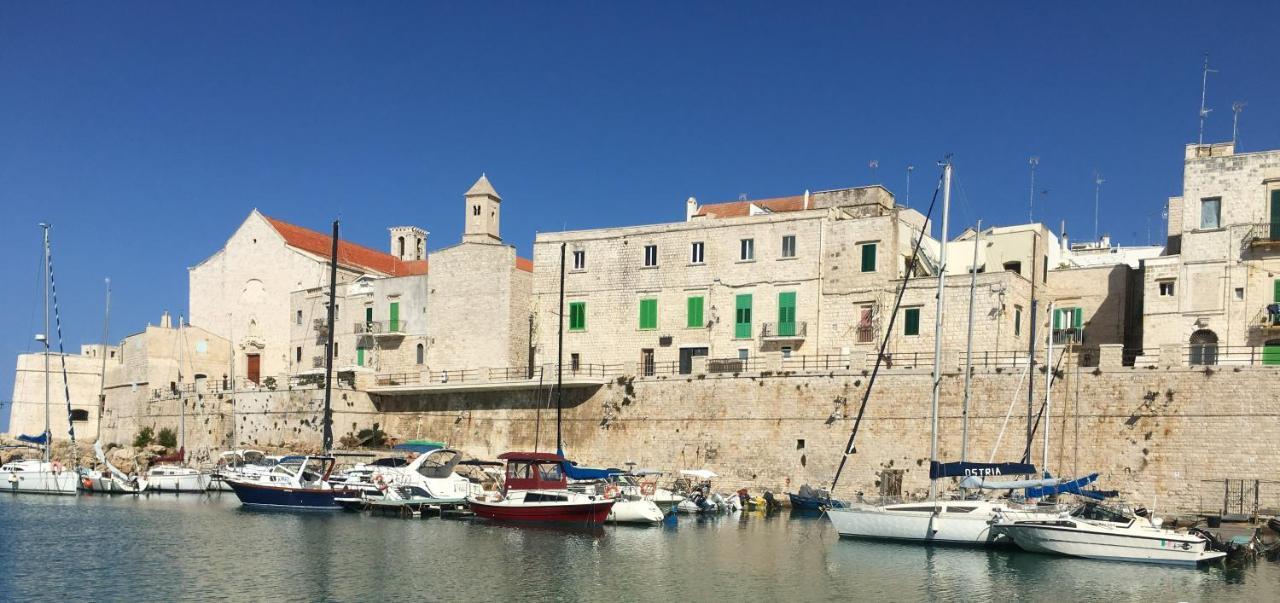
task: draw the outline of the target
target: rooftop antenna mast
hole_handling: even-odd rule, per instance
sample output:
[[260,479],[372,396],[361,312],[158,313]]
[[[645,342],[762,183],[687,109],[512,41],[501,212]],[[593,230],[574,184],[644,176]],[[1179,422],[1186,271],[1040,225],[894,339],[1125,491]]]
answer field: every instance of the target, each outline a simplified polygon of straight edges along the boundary
[[904,207],[909,207],[911,184],[911,176],[914,169],[914,165],[908,165],[907,168],[906,191],[906,197],[904,203]]
[[1095,204],[1094,237],[1095,242],[1100,241],[1099,232],[1099,220],[1100,194],[1101,186],[1105,181],[1096,170],[1095,173]]
[[869,162],[869,167],[871,171],[872,178],[872,182],[874,183],[878,182],[877,177],[877,170],[879,166],[879,161],[874,159]]
[[1240,115],[1243,109],[1247,104],[1247,102],[1241,101],[1237,101],[1232,104],[1233,116],[1233,135],[1232,139],[1233,147],[1238,144],[1238,123]]
[[1201,105],[1199,115],[1199,140],[1198,144],[1202,145],[1203,141],[1204,127],[1207,116],[1213,110],[1206,107],[1207,79],[1208,74],[1219,72],[1209,67],[1209,54],[1206,50],[1204,54],[1204,59],[1202,81],[1202,94]]
[[1028,216],[1028,223],[1034,223],[1033,213],[1035,193],[1036,189],[1035,182],[1036,169],[1040,161],[1040,157],[1032,155],[1029,159],[1031,184],[1030,188],[1030,192]]

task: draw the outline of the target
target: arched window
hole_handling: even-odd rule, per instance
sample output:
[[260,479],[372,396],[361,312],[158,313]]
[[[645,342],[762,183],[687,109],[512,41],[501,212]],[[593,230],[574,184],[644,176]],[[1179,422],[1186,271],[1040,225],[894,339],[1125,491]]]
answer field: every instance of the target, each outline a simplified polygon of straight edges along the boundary
[[1201,329],[1191,333],[1189,359],[1191,365],[1217,365],[1218,351],[1218,336],[1213,331],[1206,329]]
[[405,253],[405,238],[402,236],[398,238],[398,256],[403,258]]
[[76,422],[83,422],[88,421],[89,417],[88,411],[84,409],[73,409],[70,414],[71,421]]
[[424,345],[420,343],[416,347],[416,364],[420,365],[424,364]]

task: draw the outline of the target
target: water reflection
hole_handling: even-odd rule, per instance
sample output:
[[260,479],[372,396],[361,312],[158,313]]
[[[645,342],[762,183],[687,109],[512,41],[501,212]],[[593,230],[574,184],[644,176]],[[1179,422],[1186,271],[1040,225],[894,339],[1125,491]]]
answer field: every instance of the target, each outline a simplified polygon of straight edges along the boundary
[[310,600],[683,600],[939,600],[1160,599],[1199,600],[1272,598],[1280,577],[1278,565],[1265,562],[1236,570],[1175,568],[1069,559],[1004,550],[974,550],[838,539],[825,517],[804,515],[689,517],[654,527],[611,526],[587,532],[435,518],[411,520],[346,513],[290,513],[245,511],[229,496],[98,497],[71,498],[0,496],[0,559],[5,559],[5,599],[85,598],[168,600],[199,598]]

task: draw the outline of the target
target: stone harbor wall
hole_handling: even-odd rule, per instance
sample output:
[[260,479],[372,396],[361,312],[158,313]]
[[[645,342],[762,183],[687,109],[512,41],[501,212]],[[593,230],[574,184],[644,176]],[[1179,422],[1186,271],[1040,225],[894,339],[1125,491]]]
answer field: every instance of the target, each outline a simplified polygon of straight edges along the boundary
[[[1246,480],[1250,499],[1254,480],[1262,480],[1259,503],[1265,508],[1280,508],[1280,399],[1275,395],[1280,367],[1148,368],[1066,369],[1054,388],[1048,469],[1058,476],[1100,472],[1099,487],[1120,490],[1129,501],[1156,508],[1162,513],[1220,509],[1225,479]],[[599,387],[566,390],[563,432],[566,455],[587,466],[620,466],[628,462],[655,469],[708,468],[721,475],[718,487],[786,490],[829,483],[850,432],[868,380],[861,370],[802,375],[786,374],[679,376],[613,380]],[[392,437],[439,439],[470,454],[489,459],[506,450],[555,449],[555,407],[547,389],[510,392],[375,396],[351,388],[334,390],[334,438],[377,424]],[[837,493],[841,497],[878,496],[880,480],[901,477],[903,495],[927,493],[931,379],[927,370],[894,369],[882,372]],[[218,451],[234,446],[312,448],[319,446],[322,390],[239,392],[197,400],[187,397],[187,447],[197,456],[215,457]],[[1020,460],[1025,442],[1027,384],[1021,368],[975,370],[970,411],[969,459]],[[140,425],[177,427],[178,400],[150,401],[108,414],[103,438],[127,446]],[[960,458],[963,376],[948,372],[942,380],[939,456],[950,461]],[[1043,374],[1036,370],[1036,408],[1043,402]],[[1040,431],[1032,448],[1032,461],[1042,466]]]

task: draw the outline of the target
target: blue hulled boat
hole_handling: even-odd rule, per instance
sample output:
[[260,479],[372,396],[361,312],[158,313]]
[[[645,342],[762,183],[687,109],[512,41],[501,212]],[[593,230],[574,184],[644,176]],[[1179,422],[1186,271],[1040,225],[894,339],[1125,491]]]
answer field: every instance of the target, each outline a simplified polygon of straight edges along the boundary
[[260,475],[229,477],[225,480],[235,493],[243,505],[256,507],[309,510],[338,510],[342,508],[334,498],[341,493],[327,482],[336,460],[330,456],[290,456],[280,460],[270,471]]

